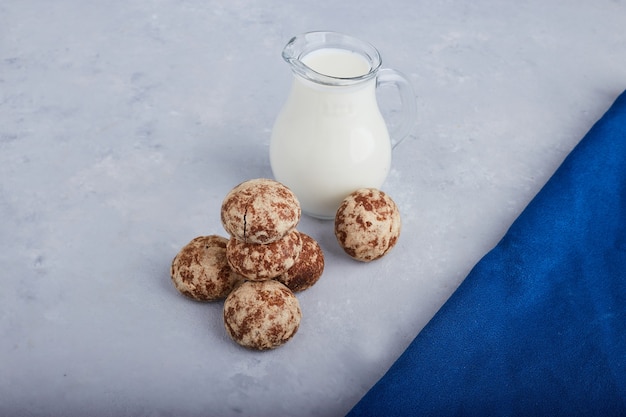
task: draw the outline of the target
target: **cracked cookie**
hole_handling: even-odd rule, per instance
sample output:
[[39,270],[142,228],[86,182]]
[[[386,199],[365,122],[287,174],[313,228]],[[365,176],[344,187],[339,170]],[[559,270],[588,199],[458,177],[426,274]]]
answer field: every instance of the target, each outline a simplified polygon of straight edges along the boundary
[[279,182],[269,179],[260,178],[246,181],[236,186],[226,195],[221,207],[221,219],[224,229],[233,237],[245,243],[260,244],[269,244],[282,238],[295,229],[301,217],[301,209],[298,199],[291,190]]

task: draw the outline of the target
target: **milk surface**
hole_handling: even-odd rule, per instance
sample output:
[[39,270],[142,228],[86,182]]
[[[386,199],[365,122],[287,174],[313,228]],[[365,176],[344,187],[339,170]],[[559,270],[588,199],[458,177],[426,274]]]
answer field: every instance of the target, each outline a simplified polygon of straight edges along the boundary
[[364,57],[357,53],[335,48],[326,48],[309,53],[302,58],[302,62],[307,66],[317,72],[325,75],[340,78],[349,78],[358,77],[367,74],[371,68],[369,63]]
[[[388,131],[378,108],[375,95],[376,82],[375,78],[350,86],[330,86],[313,83],[295,74],[290,94],[274,125],[270,147],[270,161],[275,178],[289,187],[297,196],[305,213],[320,218],[333,218],[341,201],[354,190],[364,187],[380,188],[389,171],[391,159],[391,149]],[[327,75],[344,78],[355,77],[366,74],[371,70],[368,61],[356,53],[335,49],[326,49],[316,51],[304,57],[302,62],[317,72]]]

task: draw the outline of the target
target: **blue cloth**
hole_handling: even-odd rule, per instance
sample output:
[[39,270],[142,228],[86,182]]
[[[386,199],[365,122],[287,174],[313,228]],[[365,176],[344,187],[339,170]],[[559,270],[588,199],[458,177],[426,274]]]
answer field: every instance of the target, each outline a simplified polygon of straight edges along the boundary
[[553,176],[513,224],[501,241],[473,269],[464,281],[390,369],[351,411],[348,416],[543,416],[626,416],[626,95],[625,91],[568,156]]

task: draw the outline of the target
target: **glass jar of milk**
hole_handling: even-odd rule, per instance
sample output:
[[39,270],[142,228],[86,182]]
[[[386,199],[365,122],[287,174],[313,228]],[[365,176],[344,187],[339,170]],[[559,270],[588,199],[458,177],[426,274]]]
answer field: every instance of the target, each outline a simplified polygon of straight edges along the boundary
[[380,188],[389,173],[392,147],[388,130],[376,100],[376,87],[389,84],[396,85],[400,94],[403,110],[402,121],[392,134],[396,144],[409,134],[415,117],[415,97],[408,79],[395,70],[381,68],[381,58],[375,47],[351,36],[334,32],[309,32],[291,39],[284,48],[282,56],[290,64],[294,75],[290,93],[274,124],[270,145],[270,162],[275,179],[289,187],[297,196],[305,213],[317,218],[333,219],[342,200],[355,189],[366,187]]

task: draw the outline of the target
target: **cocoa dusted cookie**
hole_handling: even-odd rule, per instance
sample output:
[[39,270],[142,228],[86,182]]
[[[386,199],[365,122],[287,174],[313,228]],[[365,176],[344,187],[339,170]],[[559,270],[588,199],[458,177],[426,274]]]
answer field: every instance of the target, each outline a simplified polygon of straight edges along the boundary
[[282,238],[294,229],[300,220],[301,212],[299,201],[291,190],[279,182],[269,179],[252,179],[238,185],[229,192],[223,201],[221,209],[221,220],[224,228],[231,236],[246,243],[267,244]]
[[248,348],[260,350],[272,349],[282,345],[295,335],[299,327],[302,315],[299,303],[293,292],[280,282],[273,280],[265,281],[246,281],[233,290],[225,300],[223,314],[224,322],[227,333],[237,343]]
[[385,255],[396,243],[400,235],[401,223],[399,209],[393,200],[386,194],[378,189],[370,188],[363,188],[355,191],[343,200],[336,213],[334,231],[338,242],[347,254],[357,260],[367,262],[377,259]]
[[322,274],[324,269],[324,255],[322,250],[318,243],[311,237],[299,231],[302,242],[302,247],[299,257],[293,266],[283,274],[275,278],[284,284],[294,292],[302,291],[311,287],[318,281]]
[[282,274],[293,266],[298,258],[302,248],[302,242],[299,231],[294,230],[284,237],[278,240],[268,244],[259,244],[245,243],[235,238],[231,238],[228,242],[226,249],[228,263],[234,271],[242,275],[248,279],[257,281],[271,279],[276,277]]
[[226,254],[227,238],[215,235],[197,237],[184,246],[175,257],[172,262],[170,271],[173,284],[179,292],[186,296],[199,301],[213,301],[225,298],[235,286],[245,279],[232,270],[228,264]]

